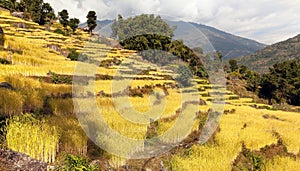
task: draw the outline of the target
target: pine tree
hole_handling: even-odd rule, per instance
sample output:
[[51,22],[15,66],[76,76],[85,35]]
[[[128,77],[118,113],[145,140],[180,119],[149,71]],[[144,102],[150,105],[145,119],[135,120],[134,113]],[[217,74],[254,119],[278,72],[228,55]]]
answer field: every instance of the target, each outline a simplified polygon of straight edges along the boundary
[[45,24],[50,22],[55,19],[55,14],[53,9],[49,3],[43,3],[41,11],[41,16],[39,24],[41,25],[45,25]]
[[80,20],[76,18],[72,18],[71,20],[70,18],[69,25],[72,29],[73,31],[74,33],[78,27],[78,26],[80,22]]
[[69,22],[68,18],[69,20],[69,14],[67,10],[65,9],[63,10],[62,11],[58,13],[58,18],[60,23],[60,25],[61,23],[66,30],[67,25],[68,27]]
[[87,17],[86,16],[87,20],[87,25],[90,33],[92,34],[92,31],[96,28],[97,24],[96,22],[97,20],[96,12],[94,11],[89,11]]

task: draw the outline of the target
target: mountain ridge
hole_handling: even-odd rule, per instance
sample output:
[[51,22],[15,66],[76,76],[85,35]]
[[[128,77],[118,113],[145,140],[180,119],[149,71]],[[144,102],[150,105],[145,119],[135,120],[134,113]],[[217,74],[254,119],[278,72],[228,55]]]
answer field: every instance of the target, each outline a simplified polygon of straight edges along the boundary
[[300,34],[299,34],[294,37],[288,39],[284,41],[279,42],[272,45],[270,45],[263,49],[258,51],[251,55],[238,57],[237,60],[240,65],[244,65],[260,73],[264,73],[268,72],[270,67],[279,62],[296,59],[296,60],[300,60]]
[[[206,48],[211,49],[207,43],[211,44],[216,51],[220,51],[223,55],[223,59],[225,60],[242,56],[253,54],[253,53],[266,47],[266,45],[250,39],[241,37],[230,33],[228,33],[213,27],[201,24],[191,22],[177,21],[170,21],[166,20],[166,22],[172,26],[178,26],[174,33],[175,34],[174,39],[180,39],[185,38],[191,31],[189,39],[193,42],[202,47]],[[99,33],[105,37],[110,37],[112,31],[111,30],[110,26],[114,20],[97,20],[97,26],[95,32]],[[198,38],[194,36],[195,30],[196,29],[201,32],[205,37],[202,36],[201,39],[208,39],[206,40],[192,40]],[[87,23],[82,23],[84,24],[80,24],[80,27],[85,27]],[[194,47],[192,42],[192,44],[187,44],[192,47]]]

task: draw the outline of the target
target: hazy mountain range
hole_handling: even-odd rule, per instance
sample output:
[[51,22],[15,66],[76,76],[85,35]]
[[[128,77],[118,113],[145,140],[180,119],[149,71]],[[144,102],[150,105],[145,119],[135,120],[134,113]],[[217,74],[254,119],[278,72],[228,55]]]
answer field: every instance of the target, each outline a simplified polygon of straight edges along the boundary
[[[205,50],[210,51],[213,49],[219,51],[223,54],[223,58],[226,60],[227,59],[235,58],[240,56],[244,56],[252,54],[257,51],[262,49],[267,46],[263,44],[256,41],[245,38],[240,37],[217,29],[212,27],[200,24],[180,21],[167,21],[168,24],[172,26],[176,26],[176,29],[174,33],[174,39],[183,39],[186,44],[192,48],[200,46]],[[97,21],[97,27],[95,31],[100,33],[101,35],[106,37],[110,37],[111,33],[111,28],[112,20],[104,20],[102,21]],[[86,26],[86,23],[80,25],[80,27]]]
[[262,49],[251,55],[239,57],[237,59],[240,65],[245,65],[249,67],[251,69],[259,72],[262,73],[268,72],[270,67],[272,67],[275,63],[295,59],[300,60],[300,34],[296,36],[285,41],[280,42],[266,47],[266,48]]

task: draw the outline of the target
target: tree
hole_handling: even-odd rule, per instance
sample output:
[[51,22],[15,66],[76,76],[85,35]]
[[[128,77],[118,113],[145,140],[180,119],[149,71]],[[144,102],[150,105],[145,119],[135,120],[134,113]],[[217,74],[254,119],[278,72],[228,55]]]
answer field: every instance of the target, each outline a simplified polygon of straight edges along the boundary
[[223,55],[220,51],[216,51],[214,54],[214,56],[220,60],[221,61],[223,61]]
[[68,27],[69,19],[68,21],[69,17],[69,14],[67,10],[65,9],[63,10],[62,11],[58,13],[58,18],[60,23],[60,25],[61,23],[66,30],[67,25]]
[[187,87],[191,85],[191,80],[193,77],[193,75],[191,71],[188,66],[183,65],[179,65],[177,72],[180,75],[176,77],[176,81],[177,81],[182,85],[180,86]]
[[23,3],[25,7],[24,13],[25,11],[28,12],[30,11],[30,4],[35,0],[21,0],[20,3]]
[[202,48],[200,47],[197,47],[193,48],[193,51],[199,54],[204,54],[204,52]]
[[90,33],[92,34],[92,31],[96,28],[97,24],[96,22],[97,20],[96,12],[94,11],[89,11],[87,17],[86,16],[87,20],[87,25]]
[[10,0],[10,1],[12,4],[12,9],[15,10],[16,10],[16,6],[17,2],[16,0]]
[[39,23],[41,18],[42,12],[43,0],[24,0],[26,9],[26,11],[30,13],[30,16],[33,21],[37,23]]
[[156,16],[156,18],[152,13],[151,15],[143,14],[132,18],[133,17],[131,17],[125,20],[123,18],[121,15],[118,15],[118,21],[114,21],[116,22],[113,28],[113,34],[117,34],[119,38],[119,40],[123,40],[140,35],[157,35],[172,38],[175,28],[171,28],[160,16]]
[[55,14],[53,9],[49,3],[43,3],[41,11],[41,16],[39,24],[41,25],[45,25],[45,24],[50,22],[55,19]]
[[236,60],[232,59],[228,61],[230,62],[229,63],[231,71],[232,72],[239,70],[238,69],[238,65]]
[[78,27],[78,26],[80,22],[80,20],[76,18],[72,18],[71,20],[70,18],[69,25],[72,29],[73,31],[74,33]]
[[22,0],[20,2],[16,2],[15,9],[16,11],[25,12],[26,8],[25,2]]
[[262,97],[268,99],[270,104],[273,100],[274,101],[278,103],[284,103],[286,102],[292,105],[300,105],[300,61],[295,60],[289,61],[275,64],[271,69],[270,67],[270,72],[264,75],[262,79],[260,84],[261,88],[259,93],[260,97]]
[[121,15],[118,15],[118,20],[113,23],[112,28],[113,32],[112,37],[117,37],[121,40],[120,44],[125,48],[140,51],[144,51],[149,49],[153,49],[167,51],[168,47],[167,45],[171,43],[171,39],[173,35],[173,29],[164,21],[158,16],[142,14],[133,18],[128,18],[125,21]]
[[[138,16],[132,17],[125,19],[120,15],[118,15],[118,20],[115,21],[112,26],[112,37],[118,38],[121,42],[120,43],[124,48],[138,51],[141,56],[145,59],[151,62],[159,65],[163,65],[170,64],[174,61],[179,59],[187,63],[193,73],[201,77],[204,75],[207,75],[201,62],[200,57],[203,56],[203,50],[200,48],[197,49],[202,53],[198,54],[185,45],[182,40],[172,40],[174,33],[175,28],[170,27],[160,16],[142,14]],[[169,53],[162,53],[162,51],[167,52]]]
[[245,74],[246,73],[248,69],[247,66],[243,65],[241,67],[240,65],[239,72],[241,74]]
[[122,15],[118,14],[118,20],[116,21],[115,19],[114,22],[113,22],[111,27],[112,29],[111,37],[114,38],[118,38],[118,32],[119,26],[118,28],[118,23],[122,23],[123,22],[123,18]]
[[7,0],[1,0],[0,3],[0,7],[5,8],[11,11],[13,11],[15,6],[15,1]]
[[[242,75],[243,79],[245,79],[247,83],[246,88],[248,91],[257,92],[259,91],[259,89],[261,78],[259,74],[258,73],[247,69],[244,73],[241,73],[241,69],[240,72]],[[243,66],[240,67],[243,68]]]

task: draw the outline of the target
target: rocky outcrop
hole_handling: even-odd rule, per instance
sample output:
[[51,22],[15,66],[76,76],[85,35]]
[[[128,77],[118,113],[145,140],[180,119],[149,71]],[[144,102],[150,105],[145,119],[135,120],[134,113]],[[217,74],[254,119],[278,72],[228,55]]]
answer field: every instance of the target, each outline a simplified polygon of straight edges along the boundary
[[9,171],[47,171],[48,164],[31,158],[28,156],[24,154],[7,149],[0,149],[0,170]]
[[17,23],[17,28],[21,28],[25,29],[26,28],[26,24],[24,22],[21,22]]
[[47,47],[48,48],[60,53],[62,53],[62,50],[60,46],[58,45],[52,44],[48,44]]
[[13,11],[12,16],[17,17],[23,19],[24,17],[24,12],[14,12]]

